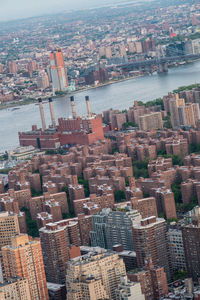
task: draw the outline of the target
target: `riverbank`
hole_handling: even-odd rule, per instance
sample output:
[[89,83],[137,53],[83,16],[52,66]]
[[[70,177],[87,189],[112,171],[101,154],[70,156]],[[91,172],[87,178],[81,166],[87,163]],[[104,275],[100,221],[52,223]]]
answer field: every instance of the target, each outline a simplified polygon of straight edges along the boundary
[[[132,107],[135,100],[145,103],[153,99],[161,98],[169,92],[181,87],[191,85],[195,83],[200,82],[199,78],[200,70],[200,61],[193,62],[195,63],[181,65],[178,67],[174,67],[170,68],[168,73],[159,75],[155,74],[151,76],[144,76],[131,80],[126,80],[122,82],[116,82],[116,84],[112,84],[108,87],[94,88],[89,91],[83,91],[77,92],[75,97],[76,107],[77,116],[84,116],[87,112],[84,98],[87,94],[91,100],[91,108],[94,113],[100,113],[111,108],[122,110]],[[30,130],[32,124],[36,124],[40,129],[41,125],[41,120],[39,110],[37,105],[33,104],[31,105],[23,105],[17,110],[12,108],[0,110],[0,152],[14,148],[19,145],[18,136],[18,132],[21,132]],[[67,97],[60,97],[55,100],[54,104],[55,116],[56,120],[59,118],[67,118],[72,116],[71,104]],[[51,123],[51,117],[48,103],[45,103],[44,108],[45,119],[47,126]]]
[[[64,92],[60,95],[55,95],[51,97],[56,100],[56,99],[67,96],[72,95],[74,95],[78,93],[100,88],[114,84],[115,84],[126,81],[131,80],[148,75],[149,74],[143,74],[145,75],[141,75],[133,76],[121,79],[114,80],[104,83],[100,84],[96,86],[90,86],[78,89],[74,91],[70,92]],[[33,99],[31,100],[27,99],[22,101],[21,100],[3,104],[0,104],[0,110],[11,108],[17,108],[24,105],[32,104],[37,103],[37,99]],[[45,100],[44,101],[48,100],[48,97],[45,97],[41,99]]]
[[[140,77],[150,76],[152,76],[148,73],[144,74],[140,74],[133,76],[128,77],[121,79],[112,80],[108,82],[100,84],[96,86],[89,86],[77,89],[77,90],[70,92],[63,92],[63,94],[59,95],[55,95],[51,97],[56,100],[56,99],[67,96],[71,95],[75,95],[75,94],[87,91],[103,88],[103,87],[115,84],[122,82],[128,81],[136,79]],[[22,101],[16,101],[8,103],[2,104],[0,104],[0,110],[12,108],[17,108],[24,105],[32,104],[37,103],[37,99],[34,100],[26,99]],[[195,60],[187,62],[184,62],[184,65],[190,64],[193,63],[198,62],[200,59],[195,59]],[[169,64],[169,69],[172,68],[177,68],[183,65],[183,64],[179,64],[175,66],[174,64],[170,65]],[[48,100],[48,97],[44,97],[43,100]]]

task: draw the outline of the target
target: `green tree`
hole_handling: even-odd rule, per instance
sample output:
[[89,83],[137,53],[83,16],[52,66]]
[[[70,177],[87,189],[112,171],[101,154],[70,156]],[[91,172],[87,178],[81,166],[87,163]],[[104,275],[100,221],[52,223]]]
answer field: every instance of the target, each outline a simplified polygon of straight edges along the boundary
[[191,203],[176,203],[176,211],[181,213],[185,213],[193,209],[196,205],[196,204],[189,202]]
[[167,155],[165,150],[159,150],[157,154],[159,155],[157,156],[161,156],[165,158],[172,158],[172,162],[174,166],[175,165],[183,166],[183,157],[181,156],[169,154],[168,153]]
[[200,143],[196,144],[193,143],[189,144],[189,153],[200,153]]
[[150,197],[149,193],[143,192],[143,197],[146,198]]
[[129,177],[126,177],[125,180],[126,187],[130,186],[129,185]]
[[173,281],[175,281],[181,279],[183,280],[184,279],[188,277],[188,274],[186,270],[176,270],[178,271],[174,272],[173,277]]
[[158,217],[161,218],[165,218],[165,214],[163,212],[159,212],[161,213],[158,213]]
[[82,176],[78,176],[78,183],[82,185],[83,185],[86,198],[87,197],[89,197],[90,193],[89,187],[89,183],[87,179],[86,181]]
[[125,123],[123,123],[122,128],[125,130],[130,127],[136,127],[136,124],[133,122],[129,122],[129,121]]
[[43,191],[41,190],[42,191],[37,191],[33,188],[31,186],[31,193],[32,197],[38,197],[43,195]]
[[164,124],[163,123],[164,127],[171,129],[172,127],[170,116],[169,114],[168,116],[163,118]]
[[[73,206],[70,200],[69,194],[69,190],[67,186],[63,186],[62,191],[66,193],[67,197],[68,206],[69,210],[69,212],[68,216],[71,218],[75,217],[74,207]],[[63,219],[65,216],[66,215],[63,215]]]
[[148,178],[149,176],[148,171],[148,167],[149,159],[144,160],[146,161],[137,161],[139,160],[133,161],[133,173],[135,178],[137,179],[141,177]]
[[113,154],[117,152],[119,152],[119,148],[117,147],[113,147],[112,149],[112,153],[110,154]]
[[178,93],[182,91],[189,90],[193,90],[191,89],[196,88],[200,86],[200,84],[198,83],[194,83],[196,84],[192,84],[187,86],[182,86],[174,90],[173,89],[173,93]]
[[50,149],[46,150],[45,154],[50,155],[58,154],[57,153],[57,151],[53,149]]
[[157,152],[157,156],[163,156],[167,155],[166,152],[166,150],[158,150]]
[[183,158],[179,156],[175,155],[172,155],[172,159],[173,165],[176,165],[183,166]]
[[24,212],[25,212],[26,222],[28,236],[29,235],[33,237],[39,237],[39,233],[37,223],[35,220],[32,220],[30,212],[28,208],[24,207],[20,210]]
[[180,182],[177,182],[177,181],[171,185],[172,192],[174,193],[174,198],[176,203],[182,203],[182,199],[181,188]]
[[119,191],[115,191],[114,194],[115,202],[118,203],[118,202],[122,202],[126,201],[126,199],[125,192],[122,190],[117,190]]

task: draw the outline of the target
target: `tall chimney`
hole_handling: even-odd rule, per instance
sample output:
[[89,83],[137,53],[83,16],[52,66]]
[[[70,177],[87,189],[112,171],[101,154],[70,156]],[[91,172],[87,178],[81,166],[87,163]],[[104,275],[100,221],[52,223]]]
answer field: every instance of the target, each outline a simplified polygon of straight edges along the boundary
[[49,98],[49,105],[51,117],[52,123],[52,125],[55,129],[56,125],[55,116],[53,105],[53,102],[52,98]]
[[86,103],[88,115],[88,117],[92,117],[92,113],[90,103],[89,96],[85,96]]
[[70,98],[72,111],[73,119],[76,119],[77,115],[76,114],[76,109],[74,100],[74,96],[71,96]]
[[42,129],[45,130],[46,128],[46,124],[44,114],[44,110],[42,100],[41,98],[38,99],[39,105],[41,118],[42,124]]

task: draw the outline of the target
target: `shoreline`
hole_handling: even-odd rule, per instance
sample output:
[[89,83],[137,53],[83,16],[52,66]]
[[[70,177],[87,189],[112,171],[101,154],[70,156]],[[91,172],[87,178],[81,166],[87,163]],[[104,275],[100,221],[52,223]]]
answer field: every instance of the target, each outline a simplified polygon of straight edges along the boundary
[[[83,88],[70,92],[65,92],[61,95],[55,95],[51,97],[55,100],[59,98],[64,97],[68,95],[74,95],[78,93],[87,91],[100,88],[106,86],[113,85],[111,84],[116,84],[122,82],[131,80],[148,75],[149,74],[142,74],[144,75],[140,75],[117,80],[113,80],[109,82],[104,83],[97,86],[92,86]],[[2,110],[10,108],[20,108],[20,106],[22,106],[32,104],[36,104],[37,102],[37,100],[22,100],[24,101],[16,102],[12,102],[5,104],[0,104],[0,110]],[[49,97],[45,97],[41,99],[44,101],[49,99],[47,98]]]
[[[84,87],[74,91],[69,92],[65,92],[61,95],[55,95],[51,97],[55,100],[66,96],[75,95],[75,94],[91,90],[96,89],[115,84],[122,82],[133,80],[138,78],[153,75],[150,73],[143,73],[145,74],[140,74],[138,75],[125,78],[122,79],[112,80],[108,82],[101,84],[97,86],[92,86]],[[25,100],[18,102],[17,101],[4,104],[0,104],[0,110],[8,109],[11,108],[16,109],[20,109],[21,106],[32,104],[36,104],[37,103],[37,99],[31,100],[25,99],[27,100]],[[168,68],[174,67],[176,68],[180,66],[192,63],[200,60],[200,59],[196,59],[188,62],[184,62],[184,64],[173,65],[169,65]],[[48,97],[44,97],[43,100],[44,101],[48,100]]]

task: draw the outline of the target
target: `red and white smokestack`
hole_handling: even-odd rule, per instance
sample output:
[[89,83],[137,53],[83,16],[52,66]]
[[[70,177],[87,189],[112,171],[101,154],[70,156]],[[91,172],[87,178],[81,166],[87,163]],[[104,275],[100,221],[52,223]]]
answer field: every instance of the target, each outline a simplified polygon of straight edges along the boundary
[[89,96],[85,96],[86,103],[88,115],[88,117],[92,117],[92,113],[90,103]]
[[55,116],[53,105],[53,102],[52,98],[49,98],[49,105],[51,117],[52,123],[52,125],[55,129],[56,125]]
[[44,111],[42,100],[40,97],[38,100],[39,104],[41,119],[42,125],[42,129],[45,130],[46,128],[46,124],[45,120]]
[[74,96],[71,96],[70,98],[72,111],[73,119],[76,119],[77,115],[76,114],[76,109],[74,100]]

